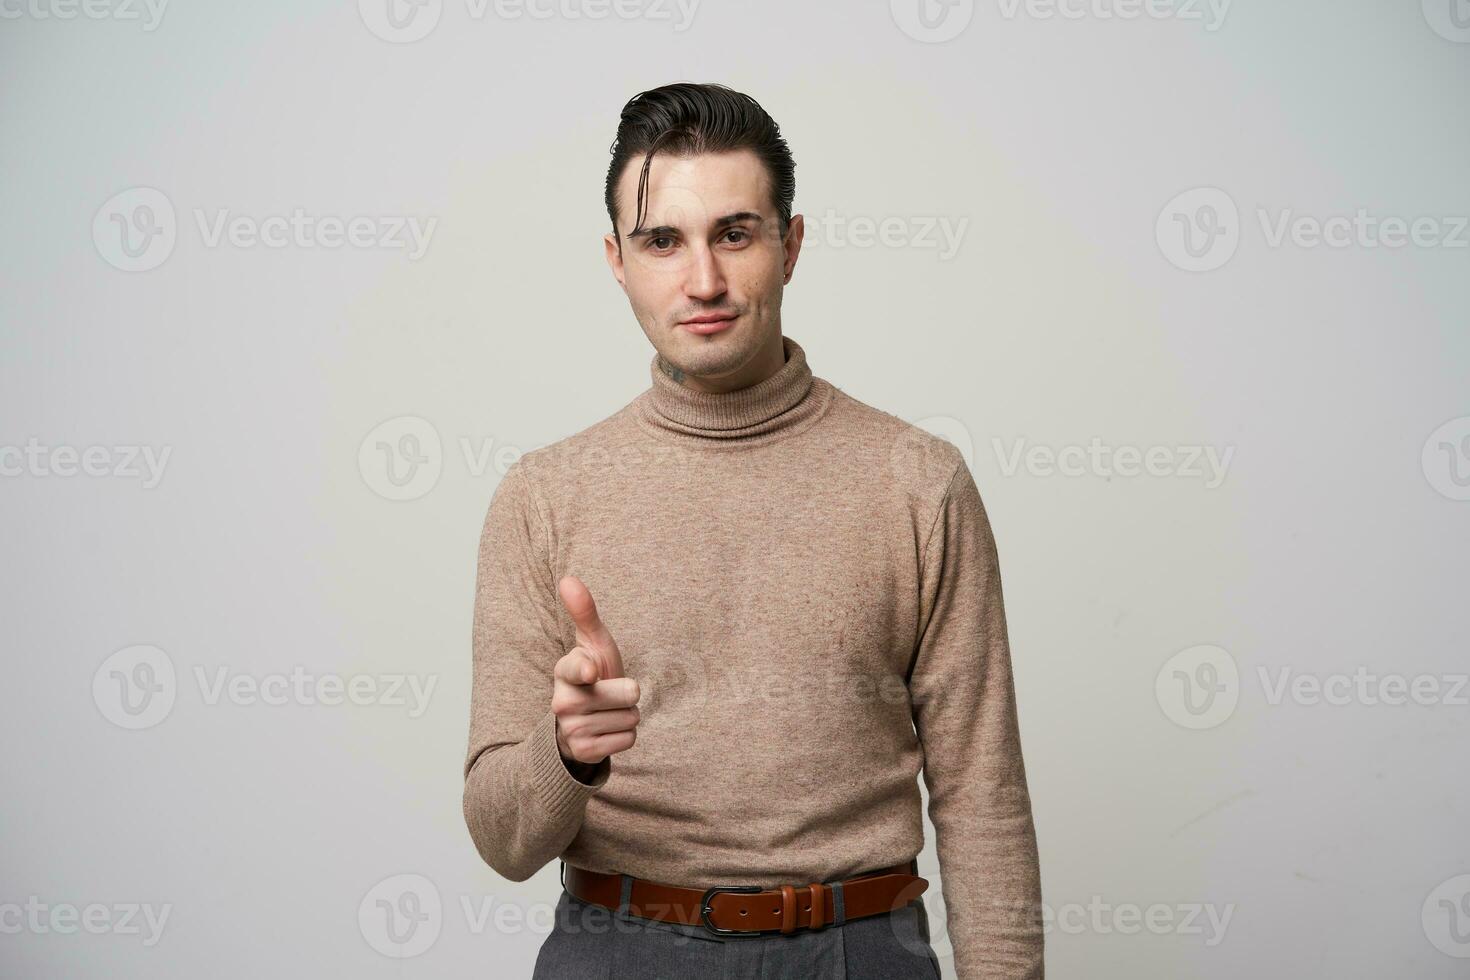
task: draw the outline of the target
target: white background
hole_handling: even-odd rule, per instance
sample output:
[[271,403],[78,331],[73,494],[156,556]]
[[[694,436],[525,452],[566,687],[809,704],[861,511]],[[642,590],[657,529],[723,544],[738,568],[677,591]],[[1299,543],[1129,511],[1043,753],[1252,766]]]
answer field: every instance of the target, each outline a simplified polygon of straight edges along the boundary
[[[1199,4],[928,2],[936,41],[906,4],[698,3],[609,9],[576,0],[483,7],[429,0],[418,41],[393,40],[380,4],[259,2],[77,8],[59,0],[3,0],[0,24],[0,465],[2,825],[0,847],[0,975],[20,977],[528,977],[558,891],[556,862],[520,885],[499,878],[475,855],[460,813],[475,554],[483,512],[509,459],[601,420],[647,387],[650,349],[604,263],[602,185],[619,110],[632,94],[673,80],[720,81],[753,95],[780,123],[797,159],[796,209],[812,222],[783,316],[817,373],[856,397],[965,443],[1000,546],[1026,758],[1040,842],[1050,977],[1463,977],[1470,963],[1470,826],[1465,689],[1470,523],[1469,247],[1350,239],[1343,247],[1271,238],[1281,219],[1430,218],[1442,239],[1470,212],[1464,97],[1470,77],[1470,11],[1462,0],[1237,2],[1222,12]],[[427,248],[211,243],[198,221],[290,215],[435,221]],[[310,678],[383,685],[410,674],[430,695],[335,705],[289,692],[284,705],[213,689],[219,677],[244,686],[299,669]],[[137,187],[158,190],[172,208],[173,249],[128,272],[112,215],[136,216]],[[1024,454],[1164,446],[1164,472],[1129,476],[1090,461],[1068,476]],[[130,729],[115,686],[165,657],[175,670],[160,717]],[[1216,188],[1236,211],[1198,272],[1169,230],[1210,225],[1195,188]],[[376,445],[424,433],[422,483],[395,491]],[[1343,700],[1274,693],[1281,678],[1348,678],[1366,676]],[[429,899],[417,932],[387,935],[380,898],[402,912],[404,888]],[[1385,676],[1439,686],[1433,703],[1378,704]],[[1215,700],[1184,688],[1207,656],[1227,667]],[[1229,459],[1222,480],[1184,465],[1191,446]],[[964,231],[952,255],[920,232],[943,221]],[[169,910],[157,940],[127,905]],[[93,903],[99,931],[56,928]],[[94,475],[57,473],[94,445]],[[931,827],[920,869],[939,885]],[[892,218],[888,243],[851,234]],[[947,957],[942,903],[933,903],[936,947]],[[150,484],[141,453],[170,454]]]

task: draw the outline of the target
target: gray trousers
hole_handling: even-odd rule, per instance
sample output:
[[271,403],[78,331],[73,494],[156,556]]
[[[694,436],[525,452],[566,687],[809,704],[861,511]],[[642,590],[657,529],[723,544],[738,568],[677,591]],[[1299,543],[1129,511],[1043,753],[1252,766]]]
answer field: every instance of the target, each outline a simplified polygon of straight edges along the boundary
[[[582,901],[563,889],[558,902],[554,927],[540,949],[531,980],[940,980],[939,961],[930,944],[928,915],[921,896],[893,912],[845,921],[840,883],[833,883],[834,923],[816,932],[801,929],[791,935],[769,934],[740,938],[720,938],[698,926],[649,920]],[[625,876],[622,900],[626,903],[631,879]]]

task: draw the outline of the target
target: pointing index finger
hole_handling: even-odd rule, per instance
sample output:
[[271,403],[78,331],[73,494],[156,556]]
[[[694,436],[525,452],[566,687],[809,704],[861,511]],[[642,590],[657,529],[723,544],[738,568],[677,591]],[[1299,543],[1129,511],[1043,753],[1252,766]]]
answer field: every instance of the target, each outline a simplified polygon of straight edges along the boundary
[[600,618],[593,598],[588,587],[575,576],[567,574],[558,583],[558,591],[575,625],[578,645],[585,647],[602,661],[601,680],[623,676],[623,666],[619,649],[610,632]]

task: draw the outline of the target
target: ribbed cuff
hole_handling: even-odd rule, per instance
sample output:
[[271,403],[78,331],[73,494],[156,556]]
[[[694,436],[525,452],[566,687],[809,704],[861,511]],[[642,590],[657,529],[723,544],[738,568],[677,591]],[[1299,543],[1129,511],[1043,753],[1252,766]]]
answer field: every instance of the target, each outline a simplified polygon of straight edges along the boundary
[[592,784],[585,784],[577,780],[568,770],[561,757],[556,738],[556,715],[548,710],[529,734],[527,741],[529,751],[530,781],[543,805],[554,818],[562,818],[585,806],[586,802],[609,778],[611,769],[610,762],[606,759],[597,766]]

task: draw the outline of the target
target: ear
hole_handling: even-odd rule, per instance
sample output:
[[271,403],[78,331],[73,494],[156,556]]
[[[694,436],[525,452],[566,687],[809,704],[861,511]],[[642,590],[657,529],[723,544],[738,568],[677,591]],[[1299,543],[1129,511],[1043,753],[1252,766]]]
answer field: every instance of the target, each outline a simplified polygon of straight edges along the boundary
[[618,241],[614,234],[610,233],[604,236],[605,252],[605,258],[616,280],[626,294],[625,272],[623,259],[619,250]]
[[794,268],[798,258],[804,236],[804,217],[800,213],[792,216],[788,224],[787,235],[783,241],[784,259],[783,275],[785,283],[789,283],[794,272]]

